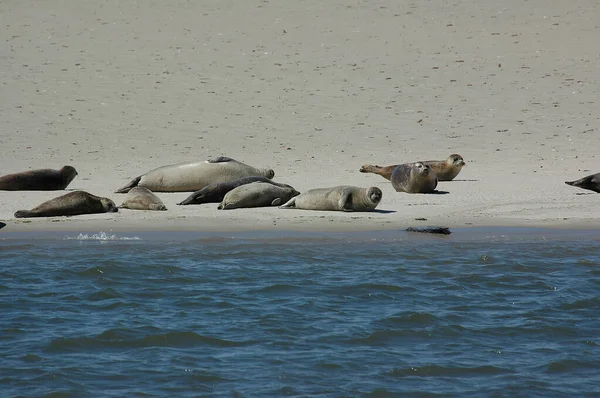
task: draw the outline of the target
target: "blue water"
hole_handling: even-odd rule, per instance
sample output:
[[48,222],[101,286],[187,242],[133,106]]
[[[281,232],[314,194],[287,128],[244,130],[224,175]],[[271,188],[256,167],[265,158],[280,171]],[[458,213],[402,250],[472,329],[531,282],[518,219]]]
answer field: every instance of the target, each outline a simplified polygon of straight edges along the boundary
[[575,231],[472,229],[441,237],[396,231],[358,234],[298,234],[288,233],[205,234],[197,233],[0,234],[0,396],[95,397],[271,397],[524,396],[600,396],[600,231]]

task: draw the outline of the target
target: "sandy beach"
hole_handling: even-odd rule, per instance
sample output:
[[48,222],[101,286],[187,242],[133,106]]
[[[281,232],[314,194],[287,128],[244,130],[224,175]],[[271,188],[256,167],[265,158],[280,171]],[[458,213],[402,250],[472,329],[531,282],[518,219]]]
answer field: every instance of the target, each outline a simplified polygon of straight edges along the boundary
[[[336,185],[377,186],[384,192],[377,213],[322,212],[269,208],[217,211],[217,204],[177,206],[189,193],[158,193],[169,210],[165,212],[122,210],[117,213],[40,219],[14,219],[13,212],[34,207],[65,192],[0,191],[0,220],[7,225],[0,231],[238,231],[261,230],[334,231],[386,230],[425,225],[442,225],[454,228],[477,226],[518,226],[584,229],[600,228],[600,195],[564,184],[600,170],[597,154],[600,123],[598,98],[600,54],[598,50],[600,4],[592,0],[566,2],[537,0],[425,2],[369,1],[163,1],[159,2],[77,1],[9,1],[0,2],[0,64],[2,68],[0,139],[2,151],[0,175],[35,169],[73,165],[79,173],[67,190],[83,190],[121,203],[126,195],[113,193],[133,178],[159,166],[226,156],[257,167],[273,168],[276,181],[292,185],[299,191]],[[443,195],[397,193],[383,177],[357,171],[365,163],[384,165],[444,158],[453,153],[462,155],[467,163],[455,181],[438,183]]]

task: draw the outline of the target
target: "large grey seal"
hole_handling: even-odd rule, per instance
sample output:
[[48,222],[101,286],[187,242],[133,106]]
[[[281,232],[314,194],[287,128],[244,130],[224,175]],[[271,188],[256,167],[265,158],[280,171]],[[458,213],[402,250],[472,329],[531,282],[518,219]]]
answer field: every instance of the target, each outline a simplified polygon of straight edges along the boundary
[[224,196],[223,201],[219,204],[218,209],[225,210],[229,209],[242,208],[258,207],[275,206],[280,205],[286,202],[291,198],[300,194],[300,193],[290,186],[280,186],[263,182],[253,182],[251,183],[242,185],[235,188],[230,191]]
[[52,190],[64,190],[78,174],[74,167],[66,165],[59,170],[45,169],[30,170],[18,173],[10,174],[0,177],[0,190],[14,191],[25,190],[39,190],[43,191]]
[[436,173],[432,170],[430,166],[426,165],[421,162],[401,164],[395,168],[391,178],[392,185],[397,192],[418,193],[433,193],[437,185],[437,180]]
[[142,187],[137,186],[131,189],[128,194],[124,201],[120,207],[135,210],[156,210],[163,211],[167,209],[163,202],[153,193],[149,189]]
[[[435,172],[439,181],[451,181],[458,175],[465,164],[464,160],[461,155],[456,154],[452,154],[445,160],[437,161],[433,160],[420,162],[431,167]],[[363,173],[374,173],[380,175],[388,180],[391,180],[391,176],[394,170],[398,165],[382,166],[366,164],[361,167],[359,171]]]
[[371,211],[375,209],[381,200],[382,196],[382,191],[378,187],[362,188],[344,185],[326,188],[320,188],[312,189],[293,198],[279,208],[292,208],[310,210],[345,211]]
[[119,210],[111,199],[96,196],[84,191],[74,191],[47,201],[30,210],[19,210],[13,215],[17,218],[43,217],[70,216],[84,214],[115,212]]
[[593,191],[600,194],[600,173],[595,173],[597,174],[590,175],[574,181],[566,181],[565,183],[572,186]]
[[211,184],[193,193],[187,198],[177,205],[187,205],[209,203],[220,203],[228,192],[239,186],[256,182],[260,182],[269,183],[283,188],[290,187],[289,185],[277,183],[265,177],[255,176],[251,177],[246,177],[229,182],[217,183]]
[[149,189],[154,192],[179,192],[196,191],[201,189],[210,184],[216,183],[233,181],[240,178],[252,176],[262,176],[270,179],[274,177],[274,171],[270,169],[259,169],[245,164],[227,157],[219,157],[205,161],[190,163],[184,163],[160,167],[138,177],[134,179],[124,187],[116,191],[118,193],[126,193],[132,188],[136,186],[141,186]]

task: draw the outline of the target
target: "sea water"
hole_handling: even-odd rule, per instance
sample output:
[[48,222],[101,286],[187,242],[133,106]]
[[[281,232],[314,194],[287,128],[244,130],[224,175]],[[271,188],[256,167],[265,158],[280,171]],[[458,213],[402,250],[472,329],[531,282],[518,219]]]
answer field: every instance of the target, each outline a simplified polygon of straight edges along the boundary
[[253,233],[237,234],[186,233],[0,234],[0,397],[269,397],[526,396],[600,396],[600,231],[470,229],[442,237],[398,231],[346,234]]

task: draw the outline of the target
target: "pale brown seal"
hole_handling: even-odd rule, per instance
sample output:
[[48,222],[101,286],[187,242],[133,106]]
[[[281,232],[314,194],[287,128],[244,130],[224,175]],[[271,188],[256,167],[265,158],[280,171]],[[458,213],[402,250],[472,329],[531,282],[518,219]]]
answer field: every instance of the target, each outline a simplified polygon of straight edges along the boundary
[[252,177],[246,177],[229,182],[217,183],[211,184],[193,193],[177,205],[187,205],[209,203],[220,203],[228,192],[239,186],[256,182],[263,182],[272,184],[281,187],[290,187],[289,185],[277,183],[265,177],[256,176]]
[[44,217],[68,216],[97,213],[116,212],[119,210],[111,199],[96,196],[84,191],[74,191],[47,201],[30,210],[19,210],[13,215],[17,218]]
[[136,186],[141,186],[149,189],[154,192],[183,192],[200,190],[210,184],[216,183],[233,181],[244,177],[255,176],[261,176],[271,179],[274,175],[274,171],[270,169],[259,169],[245,164],[227,157],[220,157],[210,160],[191,163],[184,163],[160,167],[138,177],[134,179],[124,187],[116,191],[116,193],[126,193],[132,188]]
[[[433,160],[429,161],[420,162],[431,167],[436,173],[438,181],[451,181],[458,175],[465,164],[464,159],[459,154],[451,154],[446,160],[436,161]],[[388,180],[391,180],[391,176],[394,170],[398,165],[382,166],[366,164],[361,167],[359,171],[363,173],[372,173],[380,175]]]
[[333,187],[312,189],[293,198],[279,208],[292,208],[310,210],[341,211],[354,211],[361,212],[374,210],[380,202],[382,197],[382,191],[378,187],[362,188],[351,186],[337,186]]
[[124,201],[120,207],[135,210],[150,210],[165,211],[167,209],[163,202],[151,191],[146,188],[137,186],[131,189],[128,193]]
[[600,173],[595,173],[597,174],[590,175],[574,181],[566,181],[565,183],[572,186],[593,191],[600,194]]
[[437,180],[436,173],[432,170],[430,166],[426,165],[421,162],[401,164],[395,168],[391,178],[392,185],[397,192],[418,193],[433,193],[437,185]]
[[64,190],[78,174],[74,167],[66,165],[59,170],[47,169],[30,170],[18,173],[10,174],[0,177],[0,190],[14,191],[27,190],[38,190],[42,191],[55,190]]
[[218,209],[224,210],[231,209],[256,207],[277,206],[286,202],[293,197],[300,193],[290,186],[280,186],[262,182],[253,182],[251,183],[242,185],[235,188],[230,191],[224,196],[223,201],[219,204]]

